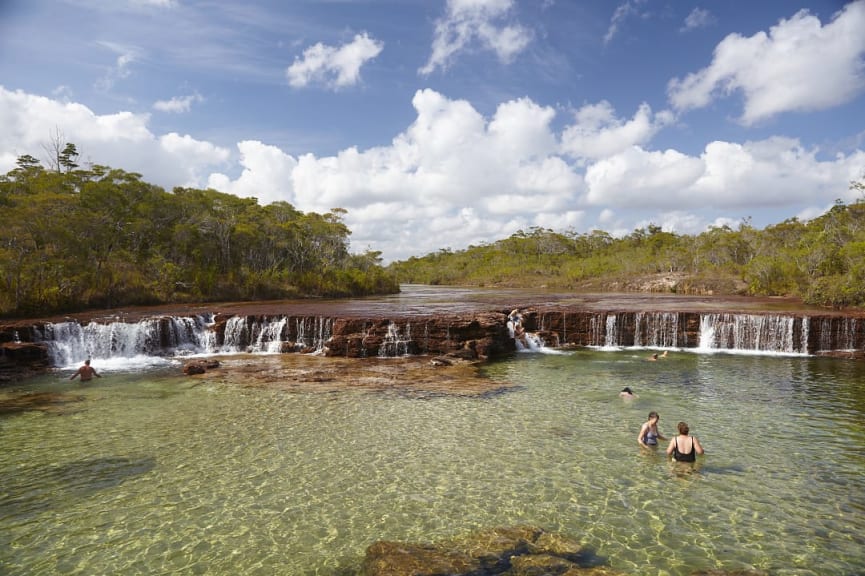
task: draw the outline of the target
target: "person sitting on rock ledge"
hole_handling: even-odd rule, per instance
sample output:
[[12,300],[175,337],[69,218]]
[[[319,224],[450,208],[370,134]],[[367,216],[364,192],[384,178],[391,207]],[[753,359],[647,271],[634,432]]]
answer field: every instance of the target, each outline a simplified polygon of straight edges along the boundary
[[520,323],[522,319],[522,315],[518,309],[513,309],[508,316],[507,321],[513,323],[514,327],[515,326]]

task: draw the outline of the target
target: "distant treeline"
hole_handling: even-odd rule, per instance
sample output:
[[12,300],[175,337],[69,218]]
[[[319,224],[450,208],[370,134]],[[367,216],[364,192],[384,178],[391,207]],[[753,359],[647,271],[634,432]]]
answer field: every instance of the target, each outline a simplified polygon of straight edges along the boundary
[[[519,232],[506,239],[458,251],[443,250],[426,256],[393,263],[388,268],[401,282],[431,284],[472,285],[555,288],[569,290],[662,290],[689,293],[736,293],[764,296],[796,296],[811,304],[835,307],[865,306],[865,202],[859,200],[849,206],[839,201],[824,215],[806,222],[793,218],[759,231],[746,219],[737,228],[714,227],[698,235],[678,235],[653,226],[637,230],[621,239],[602,231],[561,233],[539,228]],[[853,182],[850,188],[865,193],[865,183]],[[662,276],[668,276],[673,283],[657,282]]]
[[97,165],[81,170],[75,145],[55,146],[47,168],[31,155],[19,156],[16,168],[0,177],[0,315],[15,316],[75,311],[87,308],[197,301],[220,301],[319,296],[350,296],[398,292],[398,284],[381,266],[380,252],[348,253],[350,231],[341,220],[346,211],[336,208],[327,214],[303,213],[284,201],[261,207],[255,198],[241,198],[209,189],[176,188],[170,192],[142,180],[142,175]]

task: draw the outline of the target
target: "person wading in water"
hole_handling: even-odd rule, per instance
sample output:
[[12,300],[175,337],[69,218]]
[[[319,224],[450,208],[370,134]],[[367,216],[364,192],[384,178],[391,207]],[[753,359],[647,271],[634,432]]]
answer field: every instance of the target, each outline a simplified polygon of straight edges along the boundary
[[90,359],[87,359],[77,372],[70,377],[70,380],[74,380],[75,378],[80,376],[81,382],[85,382],[90,381],[94,376],[101,379],[101,375],[98,374],[94,368],[90,366]]

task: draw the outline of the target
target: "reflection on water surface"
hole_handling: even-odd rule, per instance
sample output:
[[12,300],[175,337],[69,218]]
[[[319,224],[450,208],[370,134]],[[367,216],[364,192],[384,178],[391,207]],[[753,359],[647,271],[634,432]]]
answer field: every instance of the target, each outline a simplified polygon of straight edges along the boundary
[[[70,413],[17,412],[0,417],[4,449],[0,457],[0,562],[7,574],[177,573],[182,574],[345,574],[358,567],[367,546],[379,539],[430,542],[498,526],[530,524],[573,535],[610,566],[627,573],[686,575],[695,570],[757,568],[784,575],[856,574],[865,567],[865,498],[860,484],[865,470],[865,380],[858,362],[802,357],[757,357],[676,352],[663,361],[647,363],[645,353],[581,351],[565,355],[523,354],[485,367],[486,377],[515,386],[505,393],[478,396],[400,394],[398,386],[364,389],[335,390],[332,382],[320,392],[245,386],[230,379],[195,381],[164,374],[113,374],[88,386],[48,378],[28,384],[28,392],[70,392],[83,398]],[[695,468],[678,468],[656,453],[640,453],[635,436],[649,410],[661,412],[660,432],[672,436],[677,421],[686,419],[708,452]],[[616,394],[627,384],[640,396],[625,403]]]

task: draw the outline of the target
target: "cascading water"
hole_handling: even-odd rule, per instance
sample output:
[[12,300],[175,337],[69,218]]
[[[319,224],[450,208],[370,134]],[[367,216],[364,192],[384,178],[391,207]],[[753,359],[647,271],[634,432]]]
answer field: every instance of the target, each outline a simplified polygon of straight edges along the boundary
[[590,338],[591,346],[607,348],[611,349],[619,347],[617,323],[617,314],[597,314],[591,317],[590,327],[591,333]]
[[590,345],[595,346],[601,346],[605,339],[605,315],[597,314],[592,316],[590,324]]
[[223,344],[220,351],[224,353],[231,353],[245,350],[254,353],[281,353],[285,339],[284,334],[287,321],[287,317],[267,318],[260,320],[253,318],[241,316],[234,316],[227,321],[225,328]]
[[296,350],[310,350],[314,353],[322,353],[331,337],[333,320],[319,316],[315,318],[297,318],[295,323],[296,331]]
[[[196,354],[271,353],[294,351],[306,353],[325,353],[332,339],[333,318],[277,316],[270,317],[237,316],[226,319],[224,326],[216,324],[214,314],[184,317],[156,317],[138,321],[79,324],[73,321],[41,325],[22,339],[46,344],[51,364],[58,367],[71,366],[91,357],[104,367],[108,361],[117,361],[116,366],[124,368],[155,359],[157,364],[167,362],[171,357]],[[637,348],[690,349],[699,352],[727,351],[776,354],[801,354],[861,350],[865,339],[865,324],[857,318],[835,315],[814,317],[770,314],[638,312],[600,313],[578,316],[571,324],[583,340],[580,344],[609,349]],[[391,323],[383,336],[380,324],[363,324],[360,355],[367,356],[367,345],[382,342],[369,353],[381,356],[401,356],[429,351],[429,326],[425,324],[419,342],[412,341],[411,326]],[[545,347],[539,334],[515,330],[515,322],[509,321],[507,326],[519,351],[553,353]],[[551,331],[571,329],[567,322],[570,318],[563,313],[560,328],[554,316],[540,316],[540,325]],[[445,348],[451,346],[451,328],[447,326]],[[566,340],[559,334],[551,334],[559,341]]]
[[[679,315],[675,313],[649,313],[637,312],[635,316],[635,323],[634,346],[639,347],[666,348],[679,348],[678,338],[679,332]],[[687,346],[686,341],[682,346]]]
[[394,322],[388,323],[387,333],[379,348],[379,357],[394,357],[407,356],[409,353],[409,347],[411,340],[411,327],[408,322],[405,326],[405,335],[401,334],[399,328]]
[[845,317],[841,318],[834,317],[832,318],[823,318],[820,323],[820,335],[819,350],[855,350],[857,347],[857,341],[861,328],[857,318],[849,318]]
[[53,365],[64,366],[83,361],[88,358],[133,358],[139,356],[157,356],[196,353],[202,352],[214,343],[208,328],[212,323],[212,315],[188,317],[168,317],[148,319],[134,323],[116,322],[102,324],[93,322],[83,326],[77,322],[47,323],[41,330],[35,329],[36,339],[47,344],[50,361]]
[[619,342],[617,324],[617,315],[611,314],[606,317],[605,327],[604,348],[612,348],[617,347]]
[[801,320],[799,328],[799,336],[797,340],[796,318],[790,316],[734,314],[721,313],[701,315],[700,326],[700,340],[698,349],[709,351],[726,350],[792,354],[807,353],[807,342],[808,330],[802,328],[801,324],[807,324],[807,318]]

